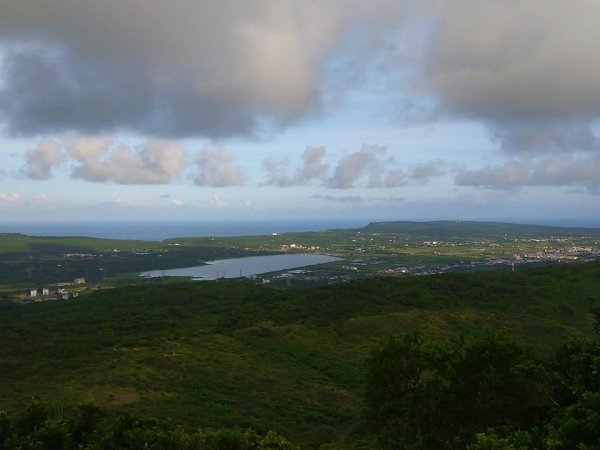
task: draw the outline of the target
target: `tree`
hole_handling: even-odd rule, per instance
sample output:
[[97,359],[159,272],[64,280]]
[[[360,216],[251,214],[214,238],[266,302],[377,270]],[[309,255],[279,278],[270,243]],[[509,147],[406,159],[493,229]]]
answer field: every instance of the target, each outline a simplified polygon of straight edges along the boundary
[[381,444],[387,448],[434,448],[443,437],[438,434],[440,419],[437,414],[444,409],[436,403],[441,397],[432,394],[437,389],[442,389],[435,374],[431,370],[431,356],[419,335],[411,334],[398,339],[391,339],[380,349],[373,354],[367,362],[366,408],[368,423],[379,432]]
[[548,433],[547,444],[549,449],[564,450],[572,449],[591,450],[600,449],[600,392],[586,392],[575,403],[568,407],[550,423]]
[[381,437],[381,443],[385,448],[428,449],[453,449],[463,448],[475,439],[476,433],[483,433],[493,427],[530,428],[543,417],[551,403],[552,379],[544,367],[523,349],[500,334],[489,331],[479,338],[453,340],[449,344],[426,345],[418,336],[410,335],[390,340],[369,359],[366,394],[366,412],[369,422]]

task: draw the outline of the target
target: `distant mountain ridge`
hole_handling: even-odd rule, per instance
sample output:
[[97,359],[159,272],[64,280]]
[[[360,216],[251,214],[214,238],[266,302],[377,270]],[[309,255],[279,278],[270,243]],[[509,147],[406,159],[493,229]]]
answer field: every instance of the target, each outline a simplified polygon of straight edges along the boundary
[[501,222],[457,221],[433,221],[423,222],[401,221],[389,221],[387,222],[372,222],[361,229],[368,232],[397,233],[443,238],[460,237],[471,237],[497,235],[522,236],[553,237],[576,236],[600,236],[600,228],[568,227],[562,227],[539,225],[505,223]]

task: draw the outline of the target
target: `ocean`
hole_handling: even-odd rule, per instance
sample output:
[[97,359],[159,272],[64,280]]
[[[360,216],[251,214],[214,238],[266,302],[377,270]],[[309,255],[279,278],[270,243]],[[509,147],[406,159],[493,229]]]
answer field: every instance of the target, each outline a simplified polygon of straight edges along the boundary
[[251,220],[187,222],[119,222],[111,221],[95,222],[89,221],[73,222],[18,222],[0,223],[0,233],[19,233],[32,236],[80,236],[101,238],[130,239],[161,241],[168,238],[213,236],[217,237],[234,236],[265,235],[274,233],[312,231],[321,231],[331,229],[338,229],[359,228],[367,225],[370,221],[356,219],[318,220]]

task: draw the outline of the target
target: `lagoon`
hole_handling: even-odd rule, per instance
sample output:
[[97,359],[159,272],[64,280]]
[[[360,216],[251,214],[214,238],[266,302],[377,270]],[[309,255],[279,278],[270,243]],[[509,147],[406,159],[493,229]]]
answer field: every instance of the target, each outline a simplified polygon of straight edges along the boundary
[[225,259],[209,261],[204,265],[166,270],[156,270],[143,272],[139,275],[148,278],[153,278],[165,276],[171,276],[190,277],[196,280],[215,280],[221,278],[237,278],[241,276],[247,276],[256,275],[290,269],[294,269],[337,261],[342,259],[334,256],[314,254],[284,254],[282,255],[272,255]]

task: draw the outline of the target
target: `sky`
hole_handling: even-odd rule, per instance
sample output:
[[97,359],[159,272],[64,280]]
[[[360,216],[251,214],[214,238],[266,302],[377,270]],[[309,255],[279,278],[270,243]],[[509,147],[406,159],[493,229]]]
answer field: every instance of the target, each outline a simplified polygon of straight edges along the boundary
[[600,3],[596,0],[369,0],[221,0],[0,0],[0,222],[30,221],[135,220],[141,221],[258,219],[491,220],[600,226],[600,26]]

